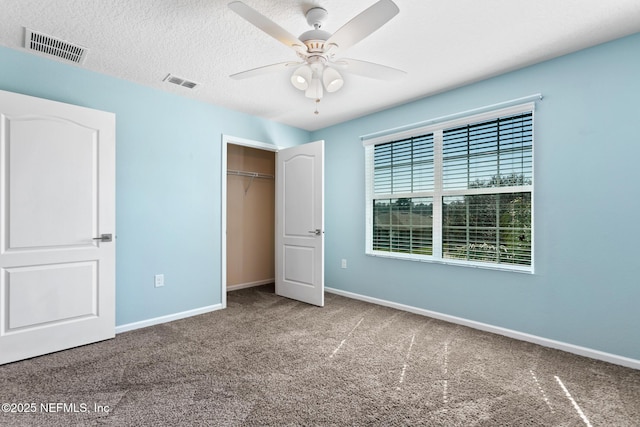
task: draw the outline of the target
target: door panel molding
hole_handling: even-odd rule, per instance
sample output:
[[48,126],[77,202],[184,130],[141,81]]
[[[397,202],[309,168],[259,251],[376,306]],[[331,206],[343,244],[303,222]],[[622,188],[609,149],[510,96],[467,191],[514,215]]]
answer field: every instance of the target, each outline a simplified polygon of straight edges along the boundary
[[[26,266],[3,269],[3,282],[0,286],[0,294],[4,296],[2,300],[2,306],[5,311],[8,321],[1,333],[6,334],[39,326],[52,325],[80,318],[97,316],[98,300],[97,302],[98,266],[97,260],[83,262]],[[73,301],[64,297],[64,295],[74,295]]]

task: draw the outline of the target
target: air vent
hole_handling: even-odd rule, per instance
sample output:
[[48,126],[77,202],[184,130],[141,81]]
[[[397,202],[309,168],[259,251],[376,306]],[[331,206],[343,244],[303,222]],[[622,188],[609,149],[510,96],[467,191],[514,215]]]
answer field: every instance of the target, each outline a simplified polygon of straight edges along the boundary
[[181,86],[191,89],[194,89],[199,84],[192,81],[187,80],[170,74],[168,74],[163,81],[167,82]]
[[46,34],[25,28],[25,49],[38,52],[78,64],[82,64],[86,58],[88,50],[84,47],[62,40]]

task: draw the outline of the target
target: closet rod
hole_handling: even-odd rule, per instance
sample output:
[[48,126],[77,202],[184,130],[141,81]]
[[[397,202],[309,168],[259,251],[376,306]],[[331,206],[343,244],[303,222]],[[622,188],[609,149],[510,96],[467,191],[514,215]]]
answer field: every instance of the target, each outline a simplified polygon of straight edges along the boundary
[[274,176],[269,174],[265,174],[256,172],[251,172],[235,170],[227,170],[227,174],[231,175],[235,175],[248,177],[255,178],[274,179]]

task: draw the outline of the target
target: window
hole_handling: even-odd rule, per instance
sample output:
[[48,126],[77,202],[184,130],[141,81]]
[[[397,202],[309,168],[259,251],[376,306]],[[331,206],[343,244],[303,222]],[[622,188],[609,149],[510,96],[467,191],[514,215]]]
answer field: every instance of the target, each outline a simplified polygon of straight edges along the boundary
[[459,120],[452,121],[365,141],[367,212],[367,253],[373,255],[530,271],[533,264],[532,216],[533,168],[533,103]]
[[[414,197],[422,192],[433,192],[434,185],[433,178],[434,157],[433,146],[433,133],[413,138],[376,145],[374,157],[374,194],[389,195],[388,198],[375,198],[373,202],[373,250],[406,253],[427,254],[431,255],[432,239],[432,197]],[[396,194],[404,194],[410,197],[390,197]]]

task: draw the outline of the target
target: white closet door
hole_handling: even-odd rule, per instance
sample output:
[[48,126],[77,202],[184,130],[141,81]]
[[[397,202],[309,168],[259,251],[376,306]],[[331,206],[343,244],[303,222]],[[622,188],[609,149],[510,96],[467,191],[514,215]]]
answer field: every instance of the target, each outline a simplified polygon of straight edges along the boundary
[[276,187],[276,294],[320,306],[324,306],[324,158],[324,140],[280,150],[277,154],[276,167],[277,178]]

